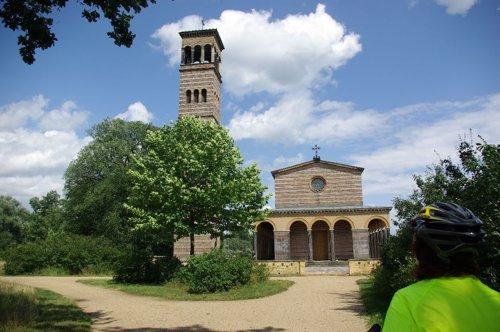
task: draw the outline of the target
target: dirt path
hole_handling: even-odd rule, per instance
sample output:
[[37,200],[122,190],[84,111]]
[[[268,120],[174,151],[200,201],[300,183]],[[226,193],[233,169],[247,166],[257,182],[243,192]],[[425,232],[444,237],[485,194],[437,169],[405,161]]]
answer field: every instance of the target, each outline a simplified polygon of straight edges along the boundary
[[199,302],[169,301],[148,297],[135,296],[117,291],[77,283],[78,277],[2,277],[2,279],[18,283],[51,290],[73,299],[83,310],[92,316],[94,330],[103,331],[256,331],[366,331],[364,320],[358,315],[362,307],[358,298],[358,288],[355,282],[359,277],[316,276],[288,278],[296,282],[287,292],[264,298],[251,300],[219,302]]

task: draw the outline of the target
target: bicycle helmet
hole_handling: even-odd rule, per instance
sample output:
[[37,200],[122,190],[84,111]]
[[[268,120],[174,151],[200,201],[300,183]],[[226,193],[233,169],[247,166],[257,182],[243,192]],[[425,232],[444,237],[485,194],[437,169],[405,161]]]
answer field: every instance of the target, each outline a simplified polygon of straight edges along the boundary
[[411,222],[416,237],[422,239],[431,249],[435,251],[440,258],[447,261],[450,256],[459,252],[475,252],[474,246],[481,242],[484,236],[484,231],[481,229],[483,222],[468,209],[453,203],[436,202],[436,203],[423,207],[418,214]]

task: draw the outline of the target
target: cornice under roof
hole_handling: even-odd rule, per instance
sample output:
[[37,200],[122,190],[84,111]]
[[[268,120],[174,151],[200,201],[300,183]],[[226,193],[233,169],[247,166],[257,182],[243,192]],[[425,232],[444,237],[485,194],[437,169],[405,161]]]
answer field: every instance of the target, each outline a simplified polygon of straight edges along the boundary
[[215,38],[218,44],[221,51],[224,50],[224,46],[222,42],[221,38],[217,30],[218,29],[202,29],[200,30],[183,31],[179,32],[179,34],[182,38],[187,37],[196,37],[211,36],[215,36]]
[[301,207],[293,208],[287,208],[273,209],[269,212],[272,214],[289,214],[312,213],[339,212],[389,212],[393,207],[385,206],[339,206],[337,207],[307,207],[299,208]]

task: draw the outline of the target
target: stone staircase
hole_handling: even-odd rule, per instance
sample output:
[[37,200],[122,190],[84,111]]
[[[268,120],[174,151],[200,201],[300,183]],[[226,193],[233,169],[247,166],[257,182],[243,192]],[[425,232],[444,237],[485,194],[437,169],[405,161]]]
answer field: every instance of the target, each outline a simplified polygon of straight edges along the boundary
[[342,276],[349,275],[349,267],[347,261],[314,261],[310,262],[306,262],[305,275],[333,275]]

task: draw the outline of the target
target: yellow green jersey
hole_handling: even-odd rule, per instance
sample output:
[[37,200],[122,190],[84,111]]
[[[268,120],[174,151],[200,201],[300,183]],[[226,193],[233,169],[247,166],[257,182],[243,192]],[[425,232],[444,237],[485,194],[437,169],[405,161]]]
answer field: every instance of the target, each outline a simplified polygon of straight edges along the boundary
[[383,325],[383,331],[388,332],[423,331],[472,331],[477,332],[500,331],[500,293],[483,284],[479,279],[470,276],[462,277],[445,277],[423,280],[397,291],[392,300]]

